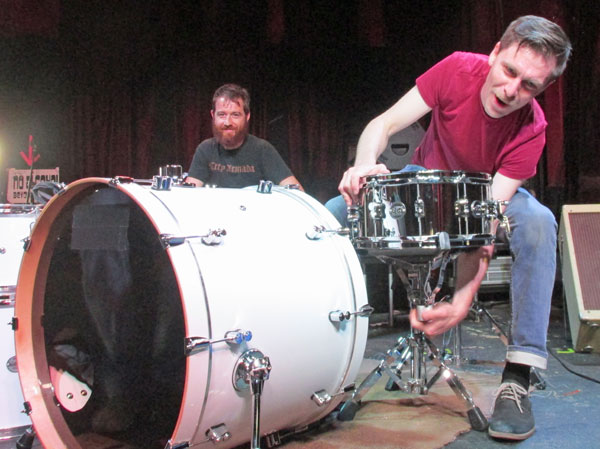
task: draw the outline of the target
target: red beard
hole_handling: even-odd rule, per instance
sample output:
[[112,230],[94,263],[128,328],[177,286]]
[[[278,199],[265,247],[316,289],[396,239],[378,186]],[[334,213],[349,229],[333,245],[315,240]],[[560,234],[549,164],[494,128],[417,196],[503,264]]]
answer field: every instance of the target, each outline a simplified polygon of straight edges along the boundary
[[236,129],[235,127],[221,128],[217,128],[213,123],[213,135],[222,146],[226,149],[236,149],[240,147],[245,140],[248,133],[248,128],[247,124],[241,129]]

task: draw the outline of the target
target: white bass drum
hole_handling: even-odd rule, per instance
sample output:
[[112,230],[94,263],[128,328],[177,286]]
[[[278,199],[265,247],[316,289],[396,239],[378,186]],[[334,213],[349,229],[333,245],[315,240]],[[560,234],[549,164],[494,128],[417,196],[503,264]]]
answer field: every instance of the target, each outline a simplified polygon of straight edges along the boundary
[[[243,377],[244,356],[258,354],[268,359],[271,368],[260,396],[260,432],[263,437],[298,430],[331,414],[353,384],[364,355],[369,317],[358,312],[368,308],[366,291],[359,261],[348,237],[318,230],[337,229],[340,225],[322,205],[304,192],[276,187],[269,193],[259,193],[256,187],[243,189],[173,187],[169,190],[157,190],[125,178],[86,178],[70,184],[46,205],[31,236],[31,246],[24,256],[17,291],[17,316],[16,347],[23,393],[39,439],[45,448],[90,448],[90,434],[102,434],[102,426],[133,421],[133,426],[108,435],[132,446],[147,449],[160,440],[166,448],[196,448],[231,448],[252,440],[254,398]],[[67,371],[91,390],[91,398],[80,410],[70,411],[65,397],[58,397],[48,371]],[[128,254],[111,280],[110,268],[95,271],[103,279],[89,280],[90,267],[112,252],[119,257]],[[115,402],[126,401],[128,414],[103,415],[104,421],[96,417],[100,410],[109,410]],[[57,347],[75,349],[81,366],[57,357]],[[103,192],[110,192],[120,212],[114,214],[102,197]],[[108,332],[103,324],[104,317],[113,324]],[[99,298],[102,290],[111,290],[112,294]],[[122,395],[113,401],[115,391]]]

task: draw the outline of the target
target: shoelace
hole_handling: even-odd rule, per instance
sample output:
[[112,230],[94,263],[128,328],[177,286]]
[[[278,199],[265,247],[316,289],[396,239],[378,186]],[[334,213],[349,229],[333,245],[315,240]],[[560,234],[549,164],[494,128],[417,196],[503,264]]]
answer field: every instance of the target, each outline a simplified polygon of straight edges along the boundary
[[524,413],[521,405],[521,398],[527,396],[528,394],[527,390],[521,386],[515,383],[510,383],[506,382],[501,384],[501,385],[495,393],[494,398],[494,403],[497,398],[512,400],[516,403],[521,413]]

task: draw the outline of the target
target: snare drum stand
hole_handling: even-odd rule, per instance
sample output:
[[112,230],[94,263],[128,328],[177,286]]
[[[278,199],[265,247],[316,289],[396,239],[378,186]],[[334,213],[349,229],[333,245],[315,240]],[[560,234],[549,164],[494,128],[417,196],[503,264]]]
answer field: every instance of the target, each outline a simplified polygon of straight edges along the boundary
[[[472,397],[458,377],[445,363],[440,351],[424,333],[411,327],[409,336],[399,338],[394,346],[389,349],[376,367],[354,391],[352,397],[342,405],[337,418],[343,421],[352,420],[360,405],[360,401],[368,391],[382,376],[384,371],[390,378],[386,389],[398,389],[408,393],[426,394],[439,378],[443,377],[454,392],[468,407],[467,415],[473,430],[484,431],[488,424],[487,419],[474,403]],[[432,305],[442,285],[446,265],[452,257],[449,251],[442,251],[432,260],[417,260],[413,263],[393,257],[385,256],[379,258],[386,263],[393,264],[406,289],[411,309],[416,309],[419,316],[423,309]],[[427,380],[426,363],[428,357],[438,369],[431,379]],[[404,365],[410,363],[410,374],[405,382],[402,378],[401,372]],[[436,287],[432,290],[430,282],[438,270]]]

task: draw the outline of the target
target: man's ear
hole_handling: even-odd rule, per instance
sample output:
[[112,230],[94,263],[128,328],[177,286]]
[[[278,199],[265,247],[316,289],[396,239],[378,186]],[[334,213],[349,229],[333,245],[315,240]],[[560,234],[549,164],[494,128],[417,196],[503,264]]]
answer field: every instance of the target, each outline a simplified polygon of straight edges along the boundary
[[246,120],[249,121],[250,119],[250,113],[249,111],[246,115]]
[[488,64],[491,66],[494,62],[500,51],[501,47],[501,43],[499,42],[497,42],[494,47],[488,58]]
[[211,114],[211,118],[214,119],[214,109],[211,109],[210,114]]

